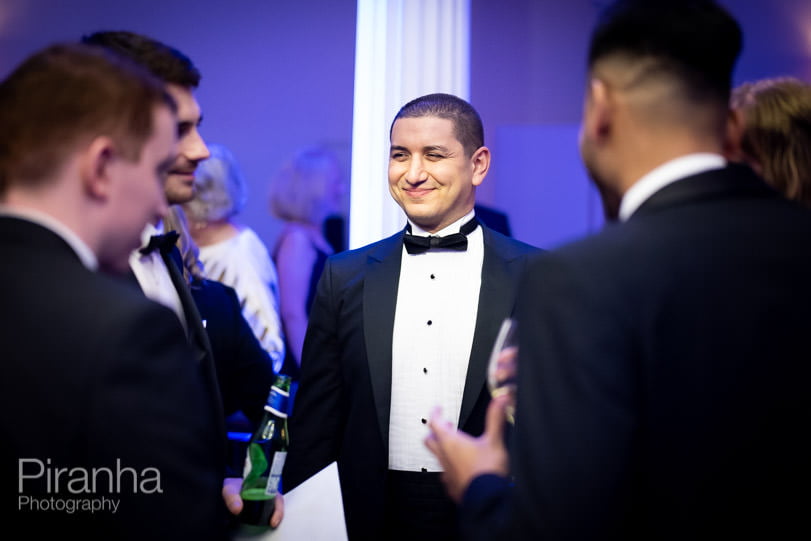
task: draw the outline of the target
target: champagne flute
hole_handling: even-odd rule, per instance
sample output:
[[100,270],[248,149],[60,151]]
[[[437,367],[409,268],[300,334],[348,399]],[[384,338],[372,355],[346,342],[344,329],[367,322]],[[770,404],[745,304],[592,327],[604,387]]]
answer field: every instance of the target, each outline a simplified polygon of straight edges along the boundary
[[514,425],[515,397],[517,382],[517,357],[518,353],[517,330],[517,324],[513,318],[506,318],[502,323],[491,353],[488,365],[487,384],[492,397],[508,394],[510,399],[506,411],[507,420]]

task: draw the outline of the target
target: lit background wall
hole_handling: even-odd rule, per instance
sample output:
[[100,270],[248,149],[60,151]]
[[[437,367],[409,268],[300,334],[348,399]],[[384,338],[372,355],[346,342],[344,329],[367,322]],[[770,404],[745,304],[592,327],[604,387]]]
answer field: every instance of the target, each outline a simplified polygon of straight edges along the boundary
[[[53,41],[77,40],[82,34],[98,30],[131,30],[153,36],[187,53],[204,75],[198,95],[204,110],[203,134],[208,141],[226,144],[237,154],[250,185],[250,202],[241,219],[258,231],[271,248],[281,225],[267,214],[266,191],[273,174],[296,149],[314,143],[325,143],[337,152],[344,164],[348,181],[351,166],[356,0],[231,0],[141,0],[137,3],[111,0],[0,0],[0,76],[5,76],[24,56]],[[584,85],[584,60],[589,32],[601,2],[590,0],[471,0],[470,55],[470,98],[485,120],[487,142],[494,154],[493,169],[479,192],[479,200],[508,212],[515,237],[545,248],[601,226],[599,207],[579,163],[575,143]],[[722,0],[739,20],[745,32],[745,48],[736,73],[735,82],[776,75],[793,75],[811,81],[811,3],[806,0]],[[365,149],[356,149],[356,160]]]

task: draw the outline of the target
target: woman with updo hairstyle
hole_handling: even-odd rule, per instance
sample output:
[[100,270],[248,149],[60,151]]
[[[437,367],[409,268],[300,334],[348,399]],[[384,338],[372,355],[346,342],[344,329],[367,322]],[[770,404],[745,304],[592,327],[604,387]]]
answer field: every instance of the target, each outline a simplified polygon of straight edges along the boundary
[[211,157],[199,164],[195,178],[195,197],[183,206],[189,223],[190,234],[199,248],[199,258],[203,265],[205,276],[230,286],[236,291],[242,306],[243,314],[257,338],[273,360],[274,369],[279,373],[284,359],[284,340],[279,312],[278,283],[277,273],[266,246],[252,229],[237,222],[236,217],[243,209],[247,199],[246,183],[233,153],[222,145],[210,144]]

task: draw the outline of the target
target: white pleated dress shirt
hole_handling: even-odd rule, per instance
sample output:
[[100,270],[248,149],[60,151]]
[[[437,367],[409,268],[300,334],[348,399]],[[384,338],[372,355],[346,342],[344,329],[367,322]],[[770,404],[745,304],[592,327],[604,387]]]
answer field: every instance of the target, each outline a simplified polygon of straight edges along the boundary
[[[467,251],[433,250],[420,254],[410,254],[403,248],[392,341],[392,380],[389,437],[389,469],[405,471],[442,471],[439,463],[422,442],[428,433],[427,422],[434,408],[440,406],[445,419],[458,424],[461,404],[476,322],[484,251],[482,229],[478,226],[468,237]],[[473,212],[436,234],[442,236],[459,232],[460,227],[474,216]],[[412,233],[416,235],[429,234],[411,222]]]

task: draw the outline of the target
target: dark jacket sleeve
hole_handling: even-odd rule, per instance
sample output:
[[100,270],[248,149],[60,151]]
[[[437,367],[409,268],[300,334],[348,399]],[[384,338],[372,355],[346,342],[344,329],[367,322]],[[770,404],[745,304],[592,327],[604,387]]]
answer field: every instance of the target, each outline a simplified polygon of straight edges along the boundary
[[270,356],[262,347],[242,314],[241,307],[236,293],[232,288],[218,282],[204,280],[192,286],[191,291],[206,328],[213,351],[220,391],[222,395],[224,413],[228,415],[241,410],[255,425],[261,419],[263,407],[274,379],[274,373]]
[[302,371],[301,380],[290,419],[290,447],[283,473],[282,481],[284,490],[289,491],[337,459],[343,435],[346,415],[346,406],[337,333],[337,317],[335,311],[332,287],[332,269],[329,259],[317,287],[317,291],[310,315],[302,356]]
[[[100,359],[114,351],[116,362],[99,364],[89,396],[87,423],[94,428],[88,435],[89,464],[120,465],[121,489],[114,496],[121,499],[117,511],[111,515],[101,515],[98,520],[111,520],[121,531],[120,539],[133,539],[153,536],[157,527],[166,538],[218,539],[224,532],[226,513],[221,495],[223,466],[216,450],[221,434],[211,412],[200,366],[191,354],[172,313],[156,304],[127,321],[108,325],[98,345]],[[121,442],[129,442],[122,450]]]

